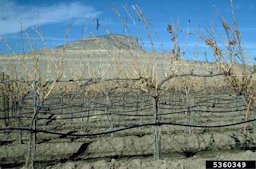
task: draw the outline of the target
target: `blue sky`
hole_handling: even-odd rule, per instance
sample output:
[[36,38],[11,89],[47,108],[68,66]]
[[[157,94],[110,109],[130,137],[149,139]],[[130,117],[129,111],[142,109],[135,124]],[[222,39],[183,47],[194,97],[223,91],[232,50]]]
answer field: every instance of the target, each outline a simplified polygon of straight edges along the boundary
[[[179,24],[179,29],[183,31],[179,35],[179,41],[188,56],[194,55],[195,51],[210,50],[205,47],[200,39],[188,36],[184,32],[189,31],[194,33],[199,32],[205,34],[204,27],[210,27],[215,29],[217,39],[223,39],[224,35],[216,9],[229,21],[231,20],[229,0],[132,0],[88,0],[80,1],[58,0],[0,0],[0,41],[0,53],[8,54],[13,52],[18,53],[27,52],[31,50],[31,43],[33,50],[37,50],[43,47],[51,48],[64,44],[62,43],[78,40],[90,36],[104,35],[108,32],[135,36],[140,39],[140,43],[148,50],[152,50],[149,39],[143,27],[139,22],[132,5],[138,5],[143,12],[149,23],[149,31],[154,42],[154,47],[156,51],[170,50],[171,46],[170,36],[166,30],[168,24],[172,23]],[[256,10],[256,1],[250,0],[234,0],[234,4],[235,12],[245,45],[251,55],[255,54],[256,40],[256,22],[255,18]],[[125,5],[136,22],[136,26],[134,26],[128,14],[123,10]],[[119,14],[127,24],[129,29],[125,29],[118,16]],[[100,24],[99,29],[96,29],[97,18]],[[4,43],[10,44],[11,51]]]

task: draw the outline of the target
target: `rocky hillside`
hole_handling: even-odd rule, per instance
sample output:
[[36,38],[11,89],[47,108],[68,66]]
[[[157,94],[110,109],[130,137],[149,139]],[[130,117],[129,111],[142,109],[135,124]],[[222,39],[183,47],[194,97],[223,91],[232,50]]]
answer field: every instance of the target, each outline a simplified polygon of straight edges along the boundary
[[138,40],[136,38],[129,36],[124,35],[110,34],[112,35],[99,36],[88,38],[81,40],[72,42],[68,44],[57,47],[58,48],[64,48],[68,50],[94,50],[103,49],[107,50],[111,49],[115,50],[120,49],[124,49],[128,50],[129,49],[138,50],[142,50],[141,46],[138,44]]

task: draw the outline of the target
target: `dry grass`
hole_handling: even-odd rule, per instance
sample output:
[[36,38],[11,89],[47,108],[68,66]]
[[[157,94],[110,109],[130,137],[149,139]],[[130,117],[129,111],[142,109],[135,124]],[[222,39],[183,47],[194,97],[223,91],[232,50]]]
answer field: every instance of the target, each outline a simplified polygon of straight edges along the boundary
[[[72,50],[72,45],[64,44],[62,48],[49,50],[45,48],[39,52],[32,49],[30,53],[22,55],[13,54],[9,56],[0,56],[1,63],[0,66],[13,82],[3,89],[13,101],[20,101],[30,92],[34,92],[35,96],[34,107],[42,105],[49,96],[59,93],[67,94],[74,92],[82,92],[86,94],[88,92],[103,93],[123,91],[127,89],[146,92],[152,97],[155,114],[155,121],[158,122],[158,102],[163,95],[173,89],[182,91],[189,97],[191,91],[196,90],[208,89],[215,90],[225,87],[230,87],[239,95],[243,95],[247,103],[247,112],[245,112],[245,120],[252,119],[252,106],[256,97],[255,77],[256,69],[248,66],[251,62],[244,47],[242,46],[241,35],[234,16],[232,1],[231,6],[234,24],[230,24],[225,21],[224,17],[220,17],[226,36],[222,39],[227,39],[225,49],[220,48],[211,31],[207,36],[199,35],[198,38],[202,40],[212,51],[215,61],[214,63],[185,61],[181,59],[184,55],[182,47],[179,44],[179,31],[178,24],[168,25],[167,30],[170,34],[170,40],[172,44],[170,52],[155,52],[156,45],[153,40],[149,22],[142,12],[139,6],[135,5],[130,9],[125,6],[123,8],[133,24],[137,33],[142,33],[137,27],[142,26],[145,34],[150,42],[153,52],[146,52],[139,49],[134,49],[134,46],[138,46],[134,40],[121,38],[111,35],[110,31],[104,28],[104,30],[109,36],[111,43],[117,44],[108,49],[101,43],[101,39],[94,37],[91,39],[96,47],[92,51],[80,44],[80,49]],[[28,158],[28,165],[33,165],[36,147],[35,134],[31,134]],[[126,31],[130,29],[124,17],[116,10],[115,11]],[[33,117],[31,120],[31,128],[36,129],[36,124],[38,111],[35,107]],[[45,46],[44,36],[39,31],[35,30],[44,45]],[[155,139],[159,141],[161,133],[156,127]],[[125,40],[128,47],[123,47],[120,44]],[[12,51],[13,51],[5,41],[1,41]],[[156,158],[159,158],[159,154],[155,154]],[[89,81],[89,85],[83,85]],[[134,14],[137,18],[133,18]],[[214,76],[220,74],[222,76]],[[159,149],[155,151],[159,153]],[[160,147],[155,146],[156,149]]]

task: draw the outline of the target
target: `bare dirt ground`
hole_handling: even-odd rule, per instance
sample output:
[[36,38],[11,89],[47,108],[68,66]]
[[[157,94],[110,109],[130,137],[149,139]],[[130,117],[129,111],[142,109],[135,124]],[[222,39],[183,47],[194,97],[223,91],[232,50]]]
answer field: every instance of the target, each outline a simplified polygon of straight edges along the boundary
[[183,157],[178,158],[172,157],[174,158],[167,157],[160,160],[153,160],[152,157],[145,158],[145,157],[138,158],[134,157],[135,158],[117,159],[100,160],[94,161],[83,161],[71,162],[67,162],[63,164],[60,163],[55,165],[46,167],[48,169],[62,169],[60,168],[67,169],[205,169],[206,160],[256,160],[256,152],[251,151],[247,150],[248,151],[230,152],[215,152],[198,155],[188,158],[181,158]]
[[[112,169],[125,168],[129,169],[146,168],[196,169],[205,168],[205,161],[210,159],[229,160],[256,160],[256,138],[255,123],[251,123],[249,128],[245,134],[243,130],[244,124],[237,125],[221,128],[193,128],[182,126],[166,125],[158,126],[161,131],[161,160],[154,160],[153,156],[154,152],[154,130],[157,126],[145,126],[97,136],[91,138],[85,137],[74,137],[53,135],[42,133],[37,133],[36,156],[36,169],[45,168],[52,169],[67,168]],[[38,116],[37,128],[43,130],[77,134],[82,133],[91,133],[104,132],[130,126],[150,123],[154,122],[154,113],[151,100],[146,95],[131,93],[123,93],[110,96],[111,104],[108,104],[105,94],[94,97],[83,98],[81,94],[74,93],[72,97],[59,95],[51,98],[45,103]],[[240,122],[244,120],[244,116],[245,106],[240,97],[232,94],[227,94],[223,93],[210,95],[210,93],[205,94],[201,93],[193,95],[190,103],[184,101],[183,95],[179,92],[171,91],[167,96],[163,97],[159,105],[159,115],[161,118],[161,122],[172,122],[182,124],[207,125],[220,125]],[[23,144],[18,143],[18,132],[11,133],[7,132],[0,135],[0,167],[5,168],[20,168],[25,164],[28,152],[29,132],[23,132],[22,136]],[[31,101],[28,97],[25,103],[21,121],[23,126],[29,126],[30,113],[31,109],[24,109],[30,105]],[[17,125],[17,120],[14,115],[14,119],[10,118],[10,124]]]

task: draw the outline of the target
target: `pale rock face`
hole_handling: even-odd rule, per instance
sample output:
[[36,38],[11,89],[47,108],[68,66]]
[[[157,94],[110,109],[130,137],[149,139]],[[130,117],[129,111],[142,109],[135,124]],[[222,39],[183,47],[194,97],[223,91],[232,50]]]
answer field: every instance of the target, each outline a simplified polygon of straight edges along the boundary
[[79,41],[75,41],[65,45],[57,47],[58,48],[64,48],[64,46],[66,50],[97,50],[101,49],[102,50],[118,49],[131,50],[129,49],[138,50],[142,50],[142,48],[139,44],[137,39],[131,36],[127,36],[123,35],[113,34],[114,35],[99,36],[88,38]]

